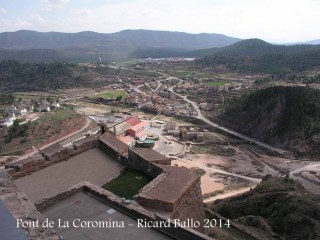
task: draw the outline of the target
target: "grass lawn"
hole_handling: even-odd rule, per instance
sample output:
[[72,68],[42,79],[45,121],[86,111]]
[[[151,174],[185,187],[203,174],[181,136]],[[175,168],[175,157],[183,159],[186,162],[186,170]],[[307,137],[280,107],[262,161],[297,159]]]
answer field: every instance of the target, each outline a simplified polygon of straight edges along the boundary
[[126,98],[128,94],[127,93],[127,92],[123,90],[119,90],[117,91],[111,91],[97,94],[89,96],[91,97],[89,98],[105,98],[114,99],[118,97],[118,96],[122,96],[122,98]]
[[208,86],[222,86],[228,83],[225,81],[211,81],[213,82],[208,82]]
[[137,194],[139,190],[149,183],[152,179],[152,178],[144,174],[143,172],[130,168],[127,167],[121,175],[104,185],[103,188],[111,192],[120,197],[123,197],[127,199],[132,199],[133,196]]

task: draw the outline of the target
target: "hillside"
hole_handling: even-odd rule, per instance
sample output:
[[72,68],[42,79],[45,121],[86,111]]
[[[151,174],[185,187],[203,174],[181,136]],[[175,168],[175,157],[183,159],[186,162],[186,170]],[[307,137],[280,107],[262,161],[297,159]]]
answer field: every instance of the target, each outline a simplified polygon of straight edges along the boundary
[[233,55],[242,56],[261,56],[269,54],[277,54],[300,53],[304,51],[309,50],[315,49],[315,47],[310,45],[294,45],[290,46],[280,45],[274,45],[259,39],[246,39],[248,40],[243,40],[228,46],[223,47],[219,48],[209,49],[198,50],[192,51],[196,54],[208,52],[206,55],[213,54],[217,54],[235,56]]
[[110,80],[112,84],[112,80],[116,74],[117,70],[109,68],[99,68],[90,69],[87,67],[71,64],[57,63],[59,62],[44,64],[46,63],[40,63],[36,64],[32,63],[21,63],[12,60],[8,61],[4,61],[0,62],[0,92],[31,91],[45,91],[51,89],[58,89],[80,87],[96,87],[101,85],[99,84],[107,84]]
[[[234,38],[219,34],[191,34],[179,32],[158,31],[144,30],[127,30],[115,33],[104,33],[88,32],[71,33],[49,32],[45,33],[25,30],[14,32],[6,32],[0,33],[0,50],[10,52],[7,54],[0,54],[0,61],[11,59],[10,54],[13,53],[13,60],[23,61],[26,59],[31,61],[33,57],[29,57],[30,51],[44,49],[53,51],[57,58],[75,62],[84,61],[99,61],[99,56],[104,61],[113,61],[127,58],[128,54],[139,48],[179,48],[189,50],[216,47],[221,47],[229,45],[239,41],[239,39]],[[52,57],[49,55],[47,61],[52,61]],[[30,50],[28,52],[21,50]]]
[[225,217],[237,222],[245,225],[250,228],[258,229],[264,232],[274,233],[283,239],[297,240],[304,239],[320,239],[320,213],[319,198],[305,191],[300,184],[292,180],[284,178],[274,178],[266,177],[256,188],[245,194],[229,199],[221,200],[214,204],[208,205],[209,209],[213,210]]
[[206,53],[205,57],[201,58],[196,61],[197,64],[205,67],[223,65],[227,66],[229,70],[246,73],[264,73],[279,74],[303,71],[311,69],[320,66],[320,45],[295,45],[291,46],[277,45],[273,45],[258,39],[250,39],[238,42],[232,45],[221,48],[204,50],[193,51],[194,56],[198,55],[200,56]]
[[221,111],[214,120],[230,128],[265,142],[269,143],[278,147],[292,150],[299,156],[319,158],[320,152],[320,91],[304,87],[270,87],[272,88],[263,89],[242,97],[231,100],[224,104]]
[[[284,46],[273,45],[262,40],[258,39],[249,39],[240,41],[228,46],[205,49],[195,50],[189,51],[181,49],[180,50],[176,49],[138,49],[131,54],[132,56],[144,58],[149,56],[159,57],[164,54],[171,57],[182,56],[197,57],[201,57],[208,56],[212,54],[226,55],[235,56],[235,55],[240,56],[258,56],[266,54],[285,52],[285,49],[288,49],[288,47]],[[292,46],[291,49],[300,48],[300,47]],[[303,49],[305,48],[303,45]],[[308,47],[307,45],[304,46]]]

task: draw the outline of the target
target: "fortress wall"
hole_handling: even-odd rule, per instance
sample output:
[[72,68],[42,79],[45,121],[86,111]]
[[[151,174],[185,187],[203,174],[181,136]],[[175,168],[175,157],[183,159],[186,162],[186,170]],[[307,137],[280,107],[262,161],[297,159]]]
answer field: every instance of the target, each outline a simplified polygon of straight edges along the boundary
[[150,177],[155,178],[161,174],[164,170],[160,166],[153,163],[139,156],[129,149],[128,156],[128,165],[143,172],[147,175],[152,176]]
[[[36,205],[40,209],[44,209],[58,201],[60,201],[82,190],[89,192],[111,204],[116,204],[117,208],[124,209],[122,210],[139,218],[141,217],[154,219],[155,215],[150,216],[150,212],[143,208],[141,205],[148,208],[160,209],[167,213],[172,218],[176,218],[182,220],[193,219],[202,223],[204,218],[204,208],[202,200],[202,196],[200,186],[200,177],[195,181],[173,202],[168,202],[158,199],[149,197],[143,194],[143,190],[147,190],[156,187],[159,182],[166,176],[166,172],[164,168],[154,163],[147,159],[136,154],[121,143],[121,145],[114,137],[104,136],[103,142],[98,134],[75,142],[71,147],[63,147],[59,145],[53,146],[42,151],[42,156],[35,156],[16,164],[10,164],[8,172],[15,179],[22,177],[67,159],[80,153],[98,146],[105,152],[112,157],[136,169],[140,170],[154,179],[139,192],[141,192],[133,203],[128,205],[122,203],[120,198],[105,190],[97,186],[87,183],[81,186],[76,185],[76,188],[67,192],[61,193],[52,198],[44,200]],[[175,235],[179,232],[183,239],[207,239],[205,238],[191,238],[194,234],[184,230],[174,228],[164,229]],[[197,230],[202,232],[202,228]],[[134,209],[130,208],[135,205]],[[167,164],[164,160],[163,163]]]
[[169,215],[174,209],[174,204],[169,202],[159,200],[159,199],[148,197],[145,193],[156,186],[157,184],[165,178],[167,173],[165,171],[140,190],[138,195],[134,196],[135,201],[136,201],[141,205],[147,208],[154,209],[160,209],[165,212],[168,212]]
[[139,203],[139,204],[146,208],[151,209],[162,210],[160,211],[166,212],[169,214],[173,211],[174,207],[174,204],[156,199],[150,198],[144,195],[140,194],[134,199]]
[[[31,174],[35,172],[70,158],[81,153],[89,150],[96,147],[98,143],[99,135],[94,135],[77,141],[70,147],[63,147],[57,144],[41,151],[41,155],[35,155],[15,162],[7,165],[4,167],[10,170],[6,171],[14,178],[12,179],[17,179]],[[55,150],[55,146],[57,147]]]
[[105,152],[106,154],[110,156],[114,159],[119,160],[121,159],[121,153],[120,153],[101,141],[99,141],[99,145],[98,143],[99,148]]
[[104,202],[119,211],[124,213],[129,216],[133,217],[135,219],[142,219],[148,221],[169,222],[169,226],[165,228],[158,228],[156,229],[176,239],[193,240],[213,240],[210,237],[192,229],[188,228],[184,228],[174,225],[172,221],[162,217],[147,210],[140,205],[136,201],[132,201],[128,204],[123,202],[121,198],[106,190],[98,186],[92,184],[88,182],[83,182],[74,186],[74,187],[63,193],[61,193],[51,198],[42,200],[41,202],[35,204],[38,210],[42,211],[47,208],[62,200],[71,196],[81,191],[86,192]]
[[193,185],[188,188],[188,189],[180,198],[175,204],[175,208],[173,213],[170,218],[183,220],[192,219],[195,221],[199,221],[201,224],[201,228],[196,229],[201,232],[205,231],[204,230],[203,227],[205,216],[204,206],[202,196],[200,184],[200,177]]

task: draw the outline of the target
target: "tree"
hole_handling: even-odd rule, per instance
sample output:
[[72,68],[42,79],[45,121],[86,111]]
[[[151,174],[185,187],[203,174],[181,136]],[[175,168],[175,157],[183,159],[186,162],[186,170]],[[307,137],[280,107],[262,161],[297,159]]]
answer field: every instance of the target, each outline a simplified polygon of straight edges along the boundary
[[121,101],[122,100],[122,96],[120,95],[116,97],[117,102],[118,101]]

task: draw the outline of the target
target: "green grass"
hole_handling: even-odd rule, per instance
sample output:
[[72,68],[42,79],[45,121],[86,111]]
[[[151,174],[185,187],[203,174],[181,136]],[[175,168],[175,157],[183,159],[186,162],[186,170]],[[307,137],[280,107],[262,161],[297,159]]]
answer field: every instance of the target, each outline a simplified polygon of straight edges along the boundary
[[122,96],[122,98],[126,98],[128,94],[127,93],[127,92],[123,90],[120,90],[116,91],[111,91],[98,94],[92,95],[91,94],[90,98],[104,98],[115,99],[119,96]]
[[222,86],[228,83],[225,81],[211,81],[213,82],[208,82],[208,86]]
[[152,179],[152,178],[144,174],[143,172],[130,168],[127,167],[123,172],[121,175],[104,185],[103,188],[111,192],[120,197],[123,197],[127,199],[132,199],[133,196],[137,194],[139,190],[149,183]]

